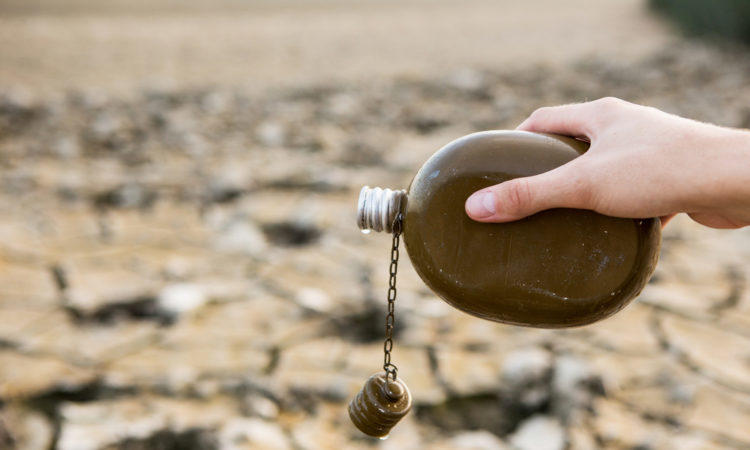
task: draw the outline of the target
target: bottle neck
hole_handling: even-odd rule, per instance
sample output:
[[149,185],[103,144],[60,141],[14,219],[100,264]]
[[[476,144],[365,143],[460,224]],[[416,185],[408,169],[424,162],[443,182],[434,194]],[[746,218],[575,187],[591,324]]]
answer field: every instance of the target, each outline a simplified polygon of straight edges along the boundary
[[382,189],[378,187],[372,188],[368,186],[364,186],[360,192],[358,203],[357,223],[359,228],[364,231],[374,231],[379,232],[384,231],[388,233],[393,233],[393,224],[397,216],[405,206],[407,194],[405,190],[400,190]]

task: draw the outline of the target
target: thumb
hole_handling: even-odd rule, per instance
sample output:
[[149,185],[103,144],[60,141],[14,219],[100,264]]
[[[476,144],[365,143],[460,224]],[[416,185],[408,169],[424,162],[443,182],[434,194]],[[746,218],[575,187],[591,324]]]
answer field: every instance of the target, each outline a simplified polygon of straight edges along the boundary
[[586,203],[586,190],[583,183],[568,175],[572,173],[566,166],[562,166],[549,172],[534,176],[514,179],[477,191],[468,198],[465,204],[466,213],[473,219],[482,222],[505,222],[518,220],[546,209],[561,207],[584,208]]

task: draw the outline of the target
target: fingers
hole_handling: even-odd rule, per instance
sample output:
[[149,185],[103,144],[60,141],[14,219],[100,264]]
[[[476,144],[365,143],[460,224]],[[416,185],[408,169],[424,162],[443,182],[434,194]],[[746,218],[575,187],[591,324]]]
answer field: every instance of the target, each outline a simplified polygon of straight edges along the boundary
[[466,212],[472,219],[482,222],[506,222],[520,219],[546,209],[559,207],[586,208],[588,195],[584,183],[572,177],[573,169],[566,165],[552,171],[535,176],[515,179],[477,191],[468,198],[465,205]]
[[610,97],[606,97],[592,102],[540,108],[535,111],[523,122],[516,128],[525,131],[543,132],[578,137],[586,137],[590,139],[594,137],[604,118],[610,115],[612,111],[626,103],[622,100]]
[[688,213],[689,217],[700,224],[713,228],[722,229],[736,229],[748,225],[748,224],[726,216],[722,214],[706,213]]
[[[515,179],[477,191],[468,198],[465,205],[466,212],[472,219],[483,222],[506,222],[520,219],[546,209],[562,207],[572,208],[593,209],[591,192],[586,181],[586,171],[579,158],[553,170],[536,176]],[[594,140],[599,130],[616,117],[627,102],[610,97],[590,102],[543,108],[538,109],[518,127],[519,130],[552,133],[578,137],[586,137],[590,141]]]

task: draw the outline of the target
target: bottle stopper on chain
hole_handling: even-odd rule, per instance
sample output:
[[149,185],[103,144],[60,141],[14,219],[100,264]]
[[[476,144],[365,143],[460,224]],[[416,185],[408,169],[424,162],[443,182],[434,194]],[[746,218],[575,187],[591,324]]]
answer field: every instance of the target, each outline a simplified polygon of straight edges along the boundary
[[397,375],[398,370],[391,360],[391,354],[393,347],[393,334],[395,323],[396,278],[398,266],[400,237],[402,229],[402,208],[405,191],[394,191],[377,188],[371,189],[365,186],[360,194],[357,223],[361,229],[385,230],[393,234],[389,272],[389,283],[387,299],[387,311],[385,325],[383,372],[372,375],[361,390],[351,401],[348,408],[350,418],[356,427],[365,434],[383,439],[387,437],[396,423],[408,413],[412,404],[410,392],[403,381]]
[[359,430],[370,436],[381,438],[387,437],[391,429],[411,410],[412,402],[410,392],[404,383],[400,379],[392,380],[387,373],[376,373],[369,378],[362,389],[350,403],[348,409],[351,420]]

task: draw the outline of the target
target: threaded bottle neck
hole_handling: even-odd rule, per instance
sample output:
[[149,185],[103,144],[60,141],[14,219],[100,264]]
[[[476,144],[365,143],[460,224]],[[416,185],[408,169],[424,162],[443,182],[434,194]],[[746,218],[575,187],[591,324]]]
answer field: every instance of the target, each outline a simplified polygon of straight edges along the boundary
[[393,224],[397,216],[405,205],[407,194],[405,190],[400,190],[382,189],[378,187],[372,188],[368,186],[364,186],[360,192],[358,203],[357,224],[361,230],[370,230],[378,232],[384,231],[388,233],[393,233]]

